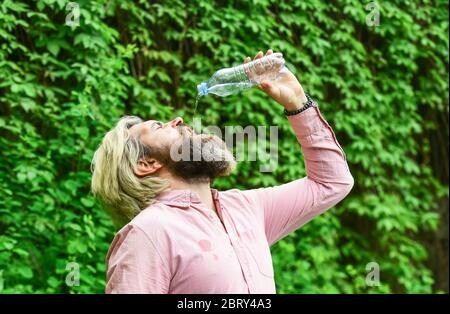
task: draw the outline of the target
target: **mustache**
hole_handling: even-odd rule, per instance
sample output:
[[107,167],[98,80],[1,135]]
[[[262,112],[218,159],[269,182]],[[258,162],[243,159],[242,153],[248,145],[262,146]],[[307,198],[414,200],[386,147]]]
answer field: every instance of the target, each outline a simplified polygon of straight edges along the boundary
[[183,122],[180,123],[176,126],[179,127],[186,127],[190,128],[189,125]]
[[183,135],[185,132],[182,131],[187,128],[188,129],[193,133],[193,129],[187,124],[183,122],[179,123],[176,127],[180,134]]

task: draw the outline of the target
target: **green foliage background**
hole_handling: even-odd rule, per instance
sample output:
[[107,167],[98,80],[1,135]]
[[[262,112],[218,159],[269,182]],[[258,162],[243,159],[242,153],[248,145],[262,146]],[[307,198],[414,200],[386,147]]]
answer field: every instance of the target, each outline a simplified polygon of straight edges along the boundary
[[[269,48],[283,52],[291,70],[297,74],[305,89],[319,101],[322,113],[333,127],[346,153],[355,181],[354,191],[341,203],[272,247],[278,293],[418,293],[439,292],[434,286],[435,276],[429,266],[429,252],[420,237],[449,223],[437,213],[437,201],[448,198],[448,175],[442,181],[439,171],[448,172],[448,159],[438,160],[438,171],[433,170],[434,145],[429,136],[439,134],[448,139],[448,109],[448,2],[444,0],[380,1],[380,26],[366,26],[366,1],[347,0],[327,1],[313,0],[185,1],[77,0],[81,10],[80,27],[65,26],[67,1],[61,0],[14,1],[0,0],[0,289],[4,293],[103,293],[105,281],[105,255],[115,232],[109,219],[89,192],[91,158],[104,133],[125,113],[165,121],[178,115],[191,122],[197,86],[219,68],[242,63],[245,57]],[[209,96],[201,100],[197,111],[204,125],[276,125],[280,126],[279,165],[273,173],[261,173],[256,162],[241,162],[233,176],[215,181],[215,187],[221,189],[236,187],[244,189],[283,183],[306,175],[298,144],[280,106],[256,89],[240,95],[223,98]],[[68,287],[65,283],[67,262],[79,262],[81,273],[80,286]],[[366,264],[373,261],[380,265],[381,285],[373,288],[366,285]],[[448,158],[448,143],[443,146]]]

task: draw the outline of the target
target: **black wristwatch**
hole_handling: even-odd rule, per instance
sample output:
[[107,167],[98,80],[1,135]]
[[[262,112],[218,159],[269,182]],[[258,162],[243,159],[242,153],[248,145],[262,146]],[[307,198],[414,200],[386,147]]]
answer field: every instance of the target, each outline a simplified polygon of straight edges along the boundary
[[309,108],[318,106],[316,102],[312,99],[310,95],[305,93],[307,100],[303,107],[294,111],[289,111],[285,109],[284,108],[284,113],[286,116],[290,116],[298,114],[304,111]]

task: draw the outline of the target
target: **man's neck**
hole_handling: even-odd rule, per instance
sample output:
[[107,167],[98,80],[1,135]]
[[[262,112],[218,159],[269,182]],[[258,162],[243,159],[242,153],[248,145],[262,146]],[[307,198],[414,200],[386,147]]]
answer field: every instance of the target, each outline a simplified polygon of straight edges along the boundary
[[166,178],[170,181],[171,189],[175,190],[178,189],[188,189],[197,194],[203,204],[212,211],[217,212],[214,203],[211,191],[210,182],[192,183],[172,178]]

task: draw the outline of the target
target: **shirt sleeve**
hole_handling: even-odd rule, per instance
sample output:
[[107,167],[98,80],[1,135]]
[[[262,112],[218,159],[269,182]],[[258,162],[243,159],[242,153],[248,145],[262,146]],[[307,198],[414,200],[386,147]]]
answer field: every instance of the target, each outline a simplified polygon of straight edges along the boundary
[[144,293],[148,293],[163,294],[168,293],[170,282],[170,271],[168,265],[154,244],[144,231],[142,231],[139,227],[129,224],[122,229],[115,237],[106,258],[107,268],[107,280],[105,292],[109,294],[116,293],[126,294],[131,293],[137,294]]
[[345,154],[339,144],[331,127],[321,115],[318,107],[314,107],[292,116],[287,117],[294,130],[298,141],[302,148],[306,167],[307,176],[285,184],[273,187],[242,191],[248,198],[252,199],[255,204],[264,211],[264,227],[269,246],[300,227],[336,204],[348,194],[353,186],[353,179],[348,167]]

